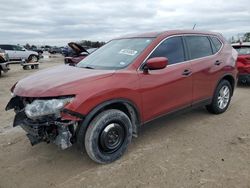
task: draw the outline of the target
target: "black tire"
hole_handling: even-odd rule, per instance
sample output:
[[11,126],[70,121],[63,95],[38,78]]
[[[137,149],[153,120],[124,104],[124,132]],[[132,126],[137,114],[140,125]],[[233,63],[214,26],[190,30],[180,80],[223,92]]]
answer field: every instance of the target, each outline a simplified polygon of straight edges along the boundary
[[[232,87],[228,80],[222,80],[218,85],[216,89],[213,97],[212,102],[211,104],[206,106],[208,112],[215,114],[219,114],[224,113],[227,109],[230,103],[232,94]],[[220,91],[224,88],[228,88],[229,90],[229,94],[227,104],[226,102],[222,104],[222,106],[221,107],[219,103]]]
[[38,58],[39,59],[37,55],[30,55],[28,59],[28,62],[32,62],[30,61],[34,62],[38,62]]
[[111,109],[112,110],[107,110],[97,115],[91,122],[86,132],[85,139],[85,148],[88,155],[91,159],[98,163],[105,164],[110,163],[118,159],[123,155],[132,139],[132,124],[129,118],[126,114],[119,110]]
[[23,66],[23,70],[29,70],[30,69],[29,66]]
[[2,71],[0,67],[0,78],[2,75]]

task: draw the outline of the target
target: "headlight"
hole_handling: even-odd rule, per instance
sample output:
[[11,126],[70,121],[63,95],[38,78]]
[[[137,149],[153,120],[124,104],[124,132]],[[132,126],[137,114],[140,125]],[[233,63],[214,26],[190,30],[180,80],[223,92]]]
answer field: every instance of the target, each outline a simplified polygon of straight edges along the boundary
[[25,108],[25,113],[27,116],[28,117],[32,119],[36,119],[39,117],[47,115],[54,115],[59,117],[60,113],[60,111],[65,105],[73,100],[73,98],[66,98],[64,99],[60,99],[42,100],[34,100],[31,104],[27,104]]

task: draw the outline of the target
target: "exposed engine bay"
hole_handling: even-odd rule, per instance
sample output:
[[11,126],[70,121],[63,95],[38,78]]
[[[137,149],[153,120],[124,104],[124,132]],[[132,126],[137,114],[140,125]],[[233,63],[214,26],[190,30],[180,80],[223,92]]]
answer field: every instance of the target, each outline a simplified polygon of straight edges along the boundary
[[42,99],[14,96],[9,102],[7,106],[6,105],[6,110],[14,109],[15,113],[16,113],[13,124],[13,127],[20,126],[27,132],[27,137],[29,138],[31,145],[35,145],[41,142],[45,142],[50,143],[52,142],[62,149],[70,148],[75,141],[74,137],[76,133],[76,129],[80,120],[72,120],[62,119],[61,115],[63,108],[66,104],[72,100],[72,97],[67,97],[55,99]]

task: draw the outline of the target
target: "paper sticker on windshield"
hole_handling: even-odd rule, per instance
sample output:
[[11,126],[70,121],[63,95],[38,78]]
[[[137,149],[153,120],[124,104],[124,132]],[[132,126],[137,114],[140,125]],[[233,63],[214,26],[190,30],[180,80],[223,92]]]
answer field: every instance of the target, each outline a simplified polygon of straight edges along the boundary
[[137,51],[129,49],[121,49],[119,53],[122,54],[133,56],[137,54]]
[[123,66],[126,65],[126,62],[120,62],[119,64]]

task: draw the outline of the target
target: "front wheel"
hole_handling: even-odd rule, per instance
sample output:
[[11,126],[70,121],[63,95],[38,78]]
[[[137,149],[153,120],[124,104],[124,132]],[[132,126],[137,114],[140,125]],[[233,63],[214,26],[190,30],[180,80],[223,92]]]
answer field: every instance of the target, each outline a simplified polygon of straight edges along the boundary
[[232,87],[230,83],[226,80],[222,80],[218,85],[215,92],[213,97],[212,102],[210,105],[206,106],[207,110],[211,113],[216,114],[220,114],[226,111],[230,103],[232,94]]
[[38,56],[34,55],[30,55],[28,59],[28,62],[38,62]]
[[101,113],[94,118],[91,122],[86,132],[85,139],[85,148],[89,157],[93,160],[98,163],[105,164],[110,163],[118,159],[123,155],[132,139],[132,126],[131,122],[129,118],[126,114],[119,110],[111,109],[112,110],[107,110]]

